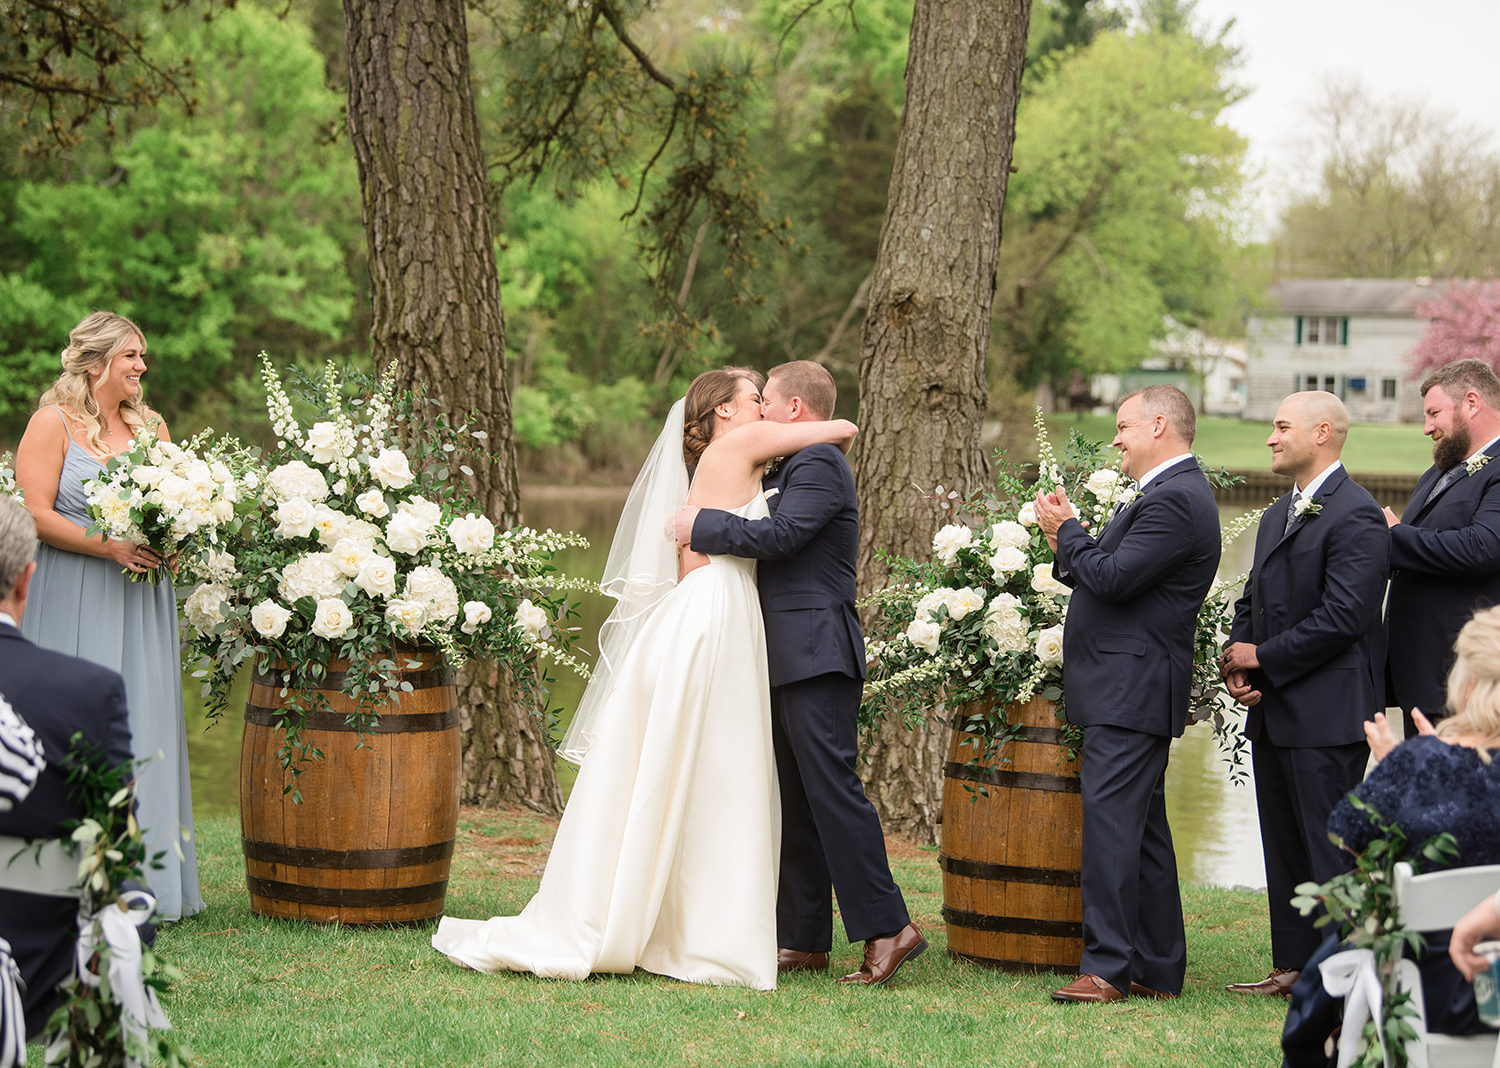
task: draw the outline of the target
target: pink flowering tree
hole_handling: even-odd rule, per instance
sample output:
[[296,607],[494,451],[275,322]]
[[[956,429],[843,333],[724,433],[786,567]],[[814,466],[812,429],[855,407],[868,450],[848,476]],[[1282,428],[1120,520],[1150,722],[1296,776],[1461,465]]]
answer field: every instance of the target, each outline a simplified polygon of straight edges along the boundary
[[1411,353],[1410,363],[1416,378],[1431,370],[1463,358],[1482,358],[1500,373],[1500,283],[1492,272],[1483,280],[1457,281],[1450,284],[1441,297],[1417,305],[1416,314],[1431,321]]

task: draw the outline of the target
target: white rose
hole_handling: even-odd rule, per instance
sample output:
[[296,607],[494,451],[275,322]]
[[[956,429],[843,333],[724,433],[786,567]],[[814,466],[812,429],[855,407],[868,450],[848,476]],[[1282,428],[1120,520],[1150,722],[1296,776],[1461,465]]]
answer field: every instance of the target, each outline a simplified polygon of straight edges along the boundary
[[311,502],[301,497],[293,497],[277,505],[277,534],[284,538],[307,536],[313,530],[316,519],[316,512]]
[[468,514],[462,517],[454,519],[447,528],[448,535],[457,550],[462,553],[476,555],[493,547],[495,531],[493,524],[487,517]]
[[337,455],[337,435],[334,423],[324,421],[315,423],[308,432],[306,438],[306,447],[314,462],[321,464],[331,463]]
[[316,601],[336,597],[342,592],[347,580],[331,553],[325,552],[306,553],[284,567],[278,589],[282,597],[289,603],[294,603],[304,596],[311,597]]
[[955,621],[963,619],[971,612],[985,608],[985,600],[983,595],[977,590],[970,588],[961,588],[952,592],[947,601],[950,618]]
[[931,614],[939,608],[947,604],[949,591],[945,589],[938,589],[925,594],[917,603],[915,607],[915,619],[926,621],[931,618]]
[[409,554],[416,554],[425,547],[427,539],[427,528],[411,515],[404,512],[398,512],[388,523],[383,537],[388,547],[394,551]]
[[527,640],[534,642],[543,637],[547,630],[549,621],[545,611],[532,603],[529,598],[524,598],[517,606],[514,626],[521,631]]
[[930,655],[935,655],[938,651],[941,629],[936,622],[919,618],[913,620],[908,626],[905,633],[906,638],[914,645],[922,649]]
[[[303,498],[313,503],[325,500],[330,492],[324,475],[298,459],[279,466],[268,475],[266,481],[267,487],[275,500],[282,501],[297,497]],[[246,485],[253,488],[253,476],[247,475]]]
[[342,637],[352,627],[353,619],[351,611],[341,598],[332,597],[318,600],[314,621],[310,628],[313,633],[321,637],[332,639]]
[[488,605],[477,601],[466,601],[463,607],[465,620],[460,629],[464,634],[474,634],[480,626],[490,621],[492,617],[492,610]]
[[1035,648],[1036,655],[1041,662],[1050,666],[1060,666],[1063,662],[1063,628],[1060,624],[1041,630],[1038,635]]
[[1052,565],[1047,563],[1034,565],[1032,572],[1031,588],[1039,593],[1050,596],[1070,596],[1072,589],[1055,578]]
[[377,456],[369,460],[369,466],[372,474],[384,489],[400,489],[410,484],[414,477],[406,457],[400,451],[392,449],[383,449]]
[[1021,549],[1011,546],[1002,546],[990,558],[989,563],[996,580],[1003,583],[1009,575],[1021,570],[1027,566],[1028,560],[1026,555]]
[[272,600],[267,599],[252,607],[250,617],[252,625],[258,634],[264,638],[279,638],[284,632],[292,613],[289,609]]
[[428,533],[436,529],[442,518],[441,506],[418,495],[401,502],[397,509],[398,513],[408,515]]
[[216,584],[204,584],[197,587],[184,603],[184,613],[189,622],[201,636],[208,636],[224,618],[225,603],[230,595],[230,591],[224,586]]
[[973,532],[968,526],[960,524],[950,524],[940,529],[933,538],[933,549],[935,557],[946,567],[953,567],[957,563],[957,551],[973,543]]
[[418,634],[426,622],[424,606],[420,602],[397,599],[388,602],[385,618],[394,633],[406,632],[412,635]]
[[430,620],[453,620],[459,613],[459,603],[457,590],[453,582],[437,568],[429,566],[418,566],[409,573],[403,595],[405,599],[421,602],[426,610],[426,618]]
[[1019,510],[1017,516],[1017,520],[1022,526],[1027,528],[1036,526],[1035,507],[1034,502],[1026,502]]
[[153,486],[164,475],[160,468],[149,465],[139,465],[130,470],[130,478],[137,484],[143,487]]
[[374,553],[373,539],[365,539],[346,535],[336,542],[330,551],[335,563],[347,578],[356,578],[366,559]]
[[377,554],[372,551],[361,560],[353,581],[371,597],[389,597],[395,593],[398,571],[395,562],[389,557]]
[[1022,523],[1005,520],[992,525],[989,534],[991,544],[997,548],[1004,547],[1024,548],[1030,544],[1030,535]]
[[372,488],[355,497],[355,505],[365,514],[379,519],[389,514],[389,508],[380,490]]
[[156,488],[164,505],[173,510],[180,509],[191,495],[190,483],[182,477],[174,473],[168,473],[161,479]]
[[1103,468],[1091,473],[1086,483],[1087,490],[1100,500],[1112,500],[1119,483],[1119,473],[1113,469]]
[[319,540],[322,544],[332,546],[343,536],[347,519],[345,515],[323,503],[319,503],[313,507],[313,527],[317,532]]

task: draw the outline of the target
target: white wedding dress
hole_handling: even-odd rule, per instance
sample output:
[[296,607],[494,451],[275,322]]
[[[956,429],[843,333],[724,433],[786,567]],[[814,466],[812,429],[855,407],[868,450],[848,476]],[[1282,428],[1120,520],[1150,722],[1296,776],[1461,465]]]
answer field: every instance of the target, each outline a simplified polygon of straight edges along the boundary
[[[614,671],[592,747],[584,758],[536,895],[519,915],[482,920],[442,919],[431,945],[456,961],[482,971],[529,971],[545,977],[582,979],[593,973],[631,973],[635,968],[692,982],[775,989],[777,960],[775,911],[781,814],[771,736],[765,642],[753,561],[718,555],[683,579],[662,599]],[[758,495],[734,513],[754,520],[769,514],[764,495]]]

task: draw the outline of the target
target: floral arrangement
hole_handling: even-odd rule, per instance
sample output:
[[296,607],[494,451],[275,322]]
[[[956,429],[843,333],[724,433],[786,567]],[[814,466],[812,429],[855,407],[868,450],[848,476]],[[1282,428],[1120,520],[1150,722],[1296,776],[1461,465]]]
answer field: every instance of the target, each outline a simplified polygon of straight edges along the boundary
[[[440,413],[426,420],[421,396],[396,392],[389,372],[367,400],[344,401],[344,383],[331,363],[308,398],[320,417],[304,429],[270,359],[261,354],[269,417],[278,441],[274,453],[263,460],[248,458],[239,477],[246,494],[234,533],[184,561],[183,567],[197,582],[182,606],[212,716],[221,712],[237,669],[250,657],[280,664],[285,686],[315,686],[335,659],[349,664],[342,692],[357,702],[356,727],[370,727],[396,681],[402,645],[438,647],[455,666],[472,656],[513,664],[524,686],[539,655],[588,674],[571,652],[571,632],[560,623],[569,611],[563,590],[584,587],[557,574],[549,561],[556,549],[587,544],[577,535],[519,529],[500,532],[478,509],[457,473],[473,473],[458,457],[459,441],[485,441],[485,435]],[[294,693],[281,759],[292,767],[292,749],[301,750],[299,707]]]
[[[1024,703],[1039,694],[1054,703],[1064,724],[1062,635],[1071,589],[1053,578],[1053,554],[1032,513],[1036,493],[1063,487],[1087,528],[1097,536],[1113,516],[1133,505],[1138,492],[1102,444],[1072,434],[1060,458],[1050,443],[1042,410],[1036,409],[1038,460],[1035,482],[1027,481],[1020,466],[998,455],[996,489],[962,498],[939,487],[931,496],[949,521],[936,532],[930,561],[887,556],[893,582],[860,603],[881,613],[866,634],[870,671],[861,718],[868,726],[893,713],[913,727],[937,707],[953,710],[952,725],[982,737],[988,751],[1014,736],[1016,728],[1003,718],[1006,706]],[[1212,719],[1221,746],[1237,770],[1245,744],[1218,676],[1218,657],[1243,577],[1216,585],[1200,613],[1194,669],[1194,720]],[[1240,518],[1224,532],[1230,540],[1259,518],[1258,510]],[[958,712],[991,702],[990,713]],[[1210,478],[1224,483],[1233,477],[1210,471]]]
[[[140,429],[129,447],[107,460],[101,475],[84,483],[91,522],[87,533],[144,546],[165,560],[191,549],[218,543],[218,527],[235,519],[235,506],[241,499],[240,487],[223,455],[239,447],[231,442],[209,444],[208,430],[182,445],[160,440],[154,425]],[[132,580],[157,582],[160,568],[153,568],[143,572],[128,572]]]
[[19,501],[24,501],[24,494],[20,487],[16,484],[15,475],[14,454],[10,451],[0,452],[0,494],[12,497]]

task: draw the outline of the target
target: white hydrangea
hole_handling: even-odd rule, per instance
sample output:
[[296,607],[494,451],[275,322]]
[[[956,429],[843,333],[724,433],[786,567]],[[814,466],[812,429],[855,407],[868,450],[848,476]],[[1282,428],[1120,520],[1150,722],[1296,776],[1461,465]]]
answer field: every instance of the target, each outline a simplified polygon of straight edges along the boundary
[[450,539],[458,551],[470,555],[476,555],[490,549],[494,543],[495,529],[493,524],[486,516],[470,514],[455,519],[449,524],[447,531]]
[[1012,546],[1004,546],[997,549],[989,560],[993,575],[998,582],[1005,582],[1010,575],[1027,567],[1028,561],[1026,554],[1019,548]]
[[427,619],[448,621],[457,617],[460,607],[457,589],[452,580],[436,567],[420,566],[415,568],[408,574],[403,595],[405,599],[416,601],[424,605]]
[[1043,663],[1050,666],[1061,666],[1063,662],[1063,626],[1055,625],[1041,630],[1038,635],[1035,648],[1035,652],[1039,660]]
[[325,500],[330,492],[327,481],[323,474],[299,460],[293,460],[279,466],[266,477],[266,486],[276,501],[283,501],[298,497],[314,503]]
[[251,623],[258,635],[264,638],[276,638],[282,635],[291,616],[291,610],[269,598],[252,607],[250,615]]
[[225,619],[224,610],[231,593],[227,587],[216,583],[206,583],[198,586],[184,603],[184,615],[200,636],[207,636],[213,633],[214,628]]
[[960,524],[951,524],[943,527],[935,535],[933,541],[934,556],[946,567],[955,567],[959,550],[973,543],[973,532],[968,526]]
[[286,601],[293,603],[303,597],[311,597],[316,601],[339,596],[348,580],[331,552],[313,552],[304,555],[285,566],[277,590]]
[[1001,593],[991,600],[986,612],[984,624],[984,634],[997,642],[998,648],[991,653],[991,659],[1005,652],[1019,652],[1027,650],[1030,646],[1026,621],[1020,612],[1021,602],[1013,594]]
[[1021,523],[1004,519],[990,527],[989,536],[991,544],[997,548],[1006,547],[1024,548],[1030,544],[1030,534]]
[[212,582],[227,585],[238,575],[236,560],[232,554],[211,548],[205,552],[196,566],[198,572]]

